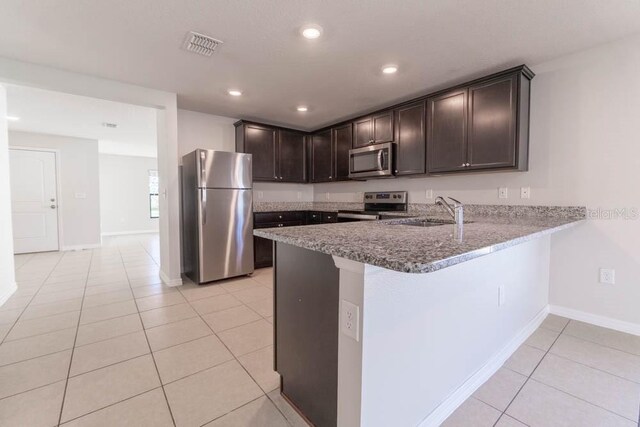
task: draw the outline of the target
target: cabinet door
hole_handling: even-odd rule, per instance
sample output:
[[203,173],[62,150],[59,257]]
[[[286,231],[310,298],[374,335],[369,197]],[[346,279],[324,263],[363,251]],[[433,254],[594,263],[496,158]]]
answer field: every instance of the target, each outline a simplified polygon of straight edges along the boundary
[[311,182],[324,182],[333,180],[334,175],[333,170],[334,159],[333,158],[333,145],[331,139],[331,130],[326,130],[312,136],[311,144],[312,156]]
[[279,130],[278,156],[279,164],[279,180],[285,182],[306,182],[305,154],[306,156],[304,134],[298,132],[287,130]]
[[[258,268],[271,267],[273,262],[273,242],[272,240],[254,236],[254,268]],[[278,223],[268,223],[258,224],[254,222],[254,229],[277,227]]]
[[468,141],[468,168],[475,169],[510,167],[516,166],[517,97],[517,75],[514,74],[474,85],[469,88],[469,118]]
[[467,89],[453,91],[431,98],[427,99],[427,158],[428,172],[444,172],[460,170],[465,170],[467,129],[466,125],[467,117]]
[[397,129],[396,134],[397,152],[395,173],[399,175],[420,174],[425,173],[425,153],[426,149],[425,136],[425,101],[415,103],[399,108],[395,111],[396,117],[396,125]]
[[353,122],[353,146],[354,148],[366,146],[372,143],[373,139],[373,129],[372,124],[373,122],[371,117],[365,117],[367,118],[360,119]]
[[375,143],[379,143],[390,142],[394,140],[394,115],[392,110],[390,110],[385,112],[372,116],[372,125],[373,133],[372,137]]
[[335,157],[335,180],[348,180],[349,170],[349,151],[352,147],[352,138],[353,134],[352,129],[351,123],[332,129]]
[[277,132],[275,129],[251,124],[245,124],[245,131],[244,152],[254,155],[252,160],[253,168],[253,180],[270,181],[275,181],[277,177],[277,141],[276,136]]

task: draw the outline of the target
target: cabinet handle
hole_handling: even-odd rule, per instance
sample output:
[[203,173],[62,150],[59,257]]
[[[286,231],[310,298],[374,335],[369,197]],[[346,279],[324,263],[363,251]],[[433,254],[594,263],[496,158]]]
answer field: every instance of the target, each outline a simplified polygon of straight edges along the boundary
[[282,219],[283,218],[280,214],[279,217],[279,219]]
[[460,165],[462,166],[460,167],[466,167],[466,164],[464,163]]
[[278,224],[278,227],[283,227],[283,224]]
[[469,167],[470,165],[470,163],[466,163],[466,167]]

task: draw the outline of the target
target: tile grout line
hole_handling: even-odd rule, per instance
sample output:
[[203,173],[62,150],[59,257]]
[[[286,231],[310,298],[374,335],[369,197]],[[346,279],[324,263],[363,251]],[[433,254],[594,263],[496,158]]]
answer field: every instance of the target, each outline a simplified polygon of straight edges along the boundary
[[535,372],[544,359],[550,354],[581,365],[613,376],[617,378],[638,384],[635,382],[627,379],[596,368],[592,368],[591,366],[585,365],[568,358],[556,355],[555,353],[550,353],[552,347],[563,334],[571,321],[570,319],[562,330],[533,370],[525,382],[507,406],[497,421],[504,415],[510,416],[512,415],[506,414],[507,409],[509,408],[524,386],[530,380],[544,385],[595,407],[614,415],[633,422],[633,420],[611,410],[572,394],[566,391],[545,383],[532,377]]
[[[75,335],[68,368],[65,383],[58,421],[57,425],[59,426],[61,423],[68,386],[69,381],[69,377],[71,370],[75,348],[75,344],[77,340],[78,333],[82,316],[82,309],[78,316]],[[90,271],[91,261],[92,261],[94,253],[92,249],[90,253],[89,265],[87,273],[87,277],[85,280],[85,286],[83,290],[82,300],[81,305],[83,304],[86,291],[86,280],[88,280],[88,276]],[[66,252],[63,257],[67,255]]]
[[495,427],[502,417],[505,415],[509,416],[524,424],[525,423],[510,415],[506,413],[506,412],[515,400],[520,393],[524,387],[529,381],[534,372],[536,371],[551,349],[560,337],[568,325],[570,321],[568,321],[564,326],[547,350],[545,352],[543,356],[530,373],[527,377],[525,381],[522,385],[518,390],[512,399],[511,399],[494,424]]
[[[144,324],[136,299],[133,299],[138,315],[139,319],[143,329],[142,329],[154,366],[162,392],[170,414],[173,425],[176,426],[175,418],[164,387],[155,358],[155,356],[151,347]],[[125,263],[120,249],[118,246],[118,252],[120,255],[130,289],[133,295],[133,288],[130,281],[126,267],[124,267]],[[145,248],[145,252],[147,252]]]
[[[6,333],[4,337],[0,341],[0,345],[2,345],[13,330],[16,325],[22,316],[33,300],[38,294],[46,281],[50,275],[55,269],[58,266],[64,255],[62,255],[53,266],[51,270],[47,276],[43,279],[41,284],[36,292],[22,310],[21,312],[15,320],[12,325]],[[25,264],[21,268],[26,265],[26,261]]]
[[[267,396],[267,398],[271,401],[267,394],[257,382],[227,345],[218,335],[207,322],[203,319],[201,314],[192,306],[190,301],[186,301],[197,314],[201,321],[210,329],[214,336],[218,339],[231,355],[235,361],[236,361],[262,393],[263,396]],[[275,403],[271,402],[274,406],[283,417],[288,424],[291,424],[287,417],[285,415]],[[222,415],[221,417],[226,415],[245,405],[240,405],[242,406],[237,407]],[[239,301],[244,305],[251,310],[254,311],[243,302]],[[184,298],[184,296],[181,289],[178,289],[178,290]],[[267,347],[269,347],[266,346],[254,351],[258,351]],[[212,367],[210,367],[199,372],[202,372]],[[210,422],[214,420],[209,420],[205,424]],[[258,312],[257,314],[262,317]],[[226,330],[234,329],[230,328]],[[261,320],[266,320],[262,318]],[[250,352],[245,354],[250,354]],[[221,418],[218,417],[214,419]],[[229,294],[231,293],[227,291]],[[248,324],[253,322],[249,322]],[[246,404],[251,402],[247,402]]]

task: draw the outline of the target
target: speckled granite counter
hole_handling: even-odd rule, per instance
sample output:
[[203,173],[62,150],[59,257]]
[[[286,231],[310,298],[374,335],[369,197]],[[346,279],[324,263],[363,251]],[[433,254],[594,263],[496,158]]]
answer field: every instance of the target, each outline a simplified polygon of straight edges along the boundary
[[[371,222],[356,222],[254,230],[254,235],[293,245],[400,272],[417,273],[428,273],[522,243],[526,241],[570,227],[585,219],[587,209],[579,207],[556,207],[490,206],[472,205],[465,212],[465,219],[470,222],[464,225],[461,239],[454,237],[455,226],[449,224],[430,227],[421,227],[402,225],[408,219],[396,219]],[[432,212],[430,205],[425,205],[425,213],[410,209],[414,215],[421,217],[448,219],[439,213],[435,215],[426,213]]]

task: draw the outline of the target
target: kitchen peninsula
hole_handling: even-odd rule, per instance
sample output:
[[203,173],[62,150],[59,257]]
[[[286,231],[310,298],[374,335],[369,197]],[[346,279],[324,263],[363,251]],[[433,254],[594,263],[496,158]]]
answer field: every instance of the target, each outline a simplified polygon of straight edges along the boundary
[[[467,206],[466,220],[461,233],[431,204],[408,212],[413,218],[254,230],[254,235],[274,241],[275,317],[275,368],[282,377],[281,392],[315,426],[374,426],[407,425],[437,426],[503,364],[513,352],[543,321],[548,312],[550,234],[575,225],[585,218],[585,208],[574,207]],[[430,220],[429,226],[416,226],[416,217]]]

